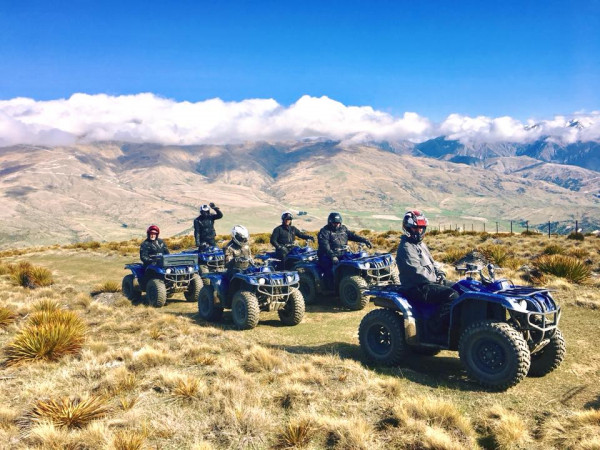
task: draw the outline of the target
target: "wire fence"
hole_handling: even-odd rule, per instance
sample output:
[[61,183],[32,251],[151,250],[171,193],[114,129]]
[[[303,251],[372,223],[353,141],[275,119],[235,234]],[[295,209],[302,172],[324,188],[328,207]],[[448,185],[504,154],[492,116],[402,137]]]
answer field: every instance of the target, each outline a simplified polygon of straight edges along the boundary
[[[552,235],[563,235],[573,233],[583,233],[584,231],[578,219],[572,221],[555,222],[549,221],[545,224],[536,224],[530,226],[529,221],[521,221],[513,220],[485,222],[453,222],[445,223],[440,221],[436,224],[431,224],[429,228],[443,232],[453,231],[465,233],[466,232],[482,232],[500,234],[507,233],[512,234],[524,232],[528,234],[532,233]],[[571,222],[572,226],[567,224]],[[593,232],[590,228],[589,232]]]

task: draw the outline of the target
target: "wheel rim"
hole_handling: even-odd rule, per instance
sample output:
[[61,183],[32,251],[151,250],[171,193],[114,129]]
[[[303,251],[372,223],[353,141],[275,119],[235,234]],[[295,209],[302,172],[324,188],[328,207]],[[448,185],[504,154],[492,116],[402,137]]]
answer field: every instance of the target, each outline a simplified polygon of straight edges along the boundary
[[241,301],[237,301],[234,308],[235,315],[237,319],[238,322],[242,323],[246,321],[247,317],[246,305]]
[[503,370],[506,365],[506,353],[503,347],[496,342],[489,340],[481,340],[475,346],[473,354],[473,359],[477,367],[482,371],[489,374],[494,374]]
[[360,296],[360,292],[353,284],[348,284],[344,286],[342,293],[346,303],[350,305],[355,305],[359,303]]
[[369,349],[374,353],[380,356],[385,355],[389,353],[392,346],[392,336],[390,331],[385,325],[381,324],[374,324],[368,329],[367,334],[367,341]]

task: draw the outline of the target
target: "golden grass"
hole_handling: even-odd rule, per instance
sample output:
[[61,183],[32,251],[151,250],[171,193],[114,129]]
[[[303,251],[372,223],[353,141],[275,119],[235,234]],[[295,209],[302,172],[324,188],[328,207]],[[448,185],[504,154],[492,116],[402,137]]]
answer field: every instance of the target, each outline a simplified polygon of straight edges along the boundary
[[121,292],[121,286],[119,282],[111,281],[106,281],[102,283],[97,285],[93,288],[93,293],[95,294],[106,293],[112,293]]
[[552,243],[554,244],[549,244],[545,246],[542,252],[543,254],[548,255],[563,254],[565,253],[565,249],[562,245],[556,244]]
[[55,427],[71,428],[81,428],[89,424],[93,421],[103,418],[108,415],[110,409],[107,401],[104,397],[96,396],[82,397],[67,397],[56,399],[46,399],[38,400],[31,410],[26,415],[22,421],[25,426],[51,422]]
[[133,429],[117,430],[110,443],[110,450],[140,450],[144,449],[147,438],[147,433]]
[[51,271],[43,267],[33,265],[28,262],[21,262],[10,269],[11,277],[16,284],[23,287],[31,289],[52,285],[54,282]]
[[4,350],[7,365],[17,365],[36,360],[55,361],[66,355],[79,353],[84,343],[86,330],[85,324],[77,314],[71,311],[60,310],[52,311],[38,311],[30,315],[26,324]]
[[280,358],[272,352],[274,350],[269,350],[263,347],[256,347],[252,349],[245,355],[243,365],[244,369],[249,372],[255,372],[270,371],[281,366],[282,362]]
[[4,306],[0,306],[0,328],[5,328],[16,321],[17,316],[16,312],[12,309]]
[[581,283],[587,280],[591,274],[591,269],[584,263],[570,256],[558,255],[543,255],[536,260],[535,263],[536,267],[543,273],[551,274],[558,277],[564,278],[573,283]]
[[441,261],[445,263],[451,264],[456,262],[462,258],[470,251],[464,248],[455,247],[451,247],[446,249],[445,253],[441,255]]
[[313,418],[309,417],[300,417],[298,418],[291,418],[284,426],[278,434],[278,441],[277,446],[281,448],[302,448],[307,446],[318,430],[319,428]]
[[574,449],[596,449],[600,448],[600,410],[594,409],[595,410],[581,411],[569,414],[565,417],[553,417],[542,424],[540,433],[541,441],[547,448]]
[[499,405],[494,405],[485,413],[485,417],[482,420],[482,426],[487,433],[495,448],[500,450],[519,449],[529,449],[532,445],[532,438],[529,432],[528,427],[524,420],[514,413],[507,410]]

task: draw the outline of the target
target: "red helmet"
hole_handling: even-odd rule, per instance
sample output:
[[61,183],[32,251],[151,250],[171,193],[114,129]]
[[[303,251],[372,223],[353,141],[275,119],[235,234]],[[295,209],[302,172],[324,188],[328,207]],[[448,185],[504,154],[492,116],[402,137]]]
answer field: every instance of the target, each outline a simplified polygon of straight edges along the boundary
[[147,232],[147,236],[148,236],[155,233],[158,236],[160,234],[160,230],[158,226],[154,225],[152,225],[148,227]]
[[428,225],[428,221],[426,217],[420,212],[415,210],[406,212],[403,221],[403,229],[406,236],[411,240],[415,242],[420,242],[425,234]]

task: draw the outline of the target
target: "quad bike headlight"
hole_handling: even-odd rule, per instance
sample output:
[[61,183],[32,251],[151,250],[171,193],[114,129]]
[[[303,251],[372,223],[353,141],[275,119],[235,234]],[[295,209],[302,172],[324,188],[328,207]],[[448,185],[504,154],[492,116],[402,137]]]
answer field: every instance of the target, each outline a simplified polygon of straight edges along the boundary
[[290,283],[294,280],[294,276],[292,275],[287,275],[287,277],[286,278],[288,283]]
[[523,299],[522,299],[518,301],[518,304],[521,309],[525,311],[527,310],[527,301]]
[[188,272],[191,273],[194,271],[194,267],[193,266],[189,266],[191,267],[188,267]]
[[168,274],[172,273],[172,269],[171,268],[167,268],[165,271],[166,274]]
[[371,268],[371,264],[368,262],[367,261],[364,265],[365,268],[367,269]]
[[257,280],[259,285],[264,285],[266,282],[265,278],[260,278]]
[[208,256],[207,259],[207,261],[209,261],[213,260],[213,256]]

